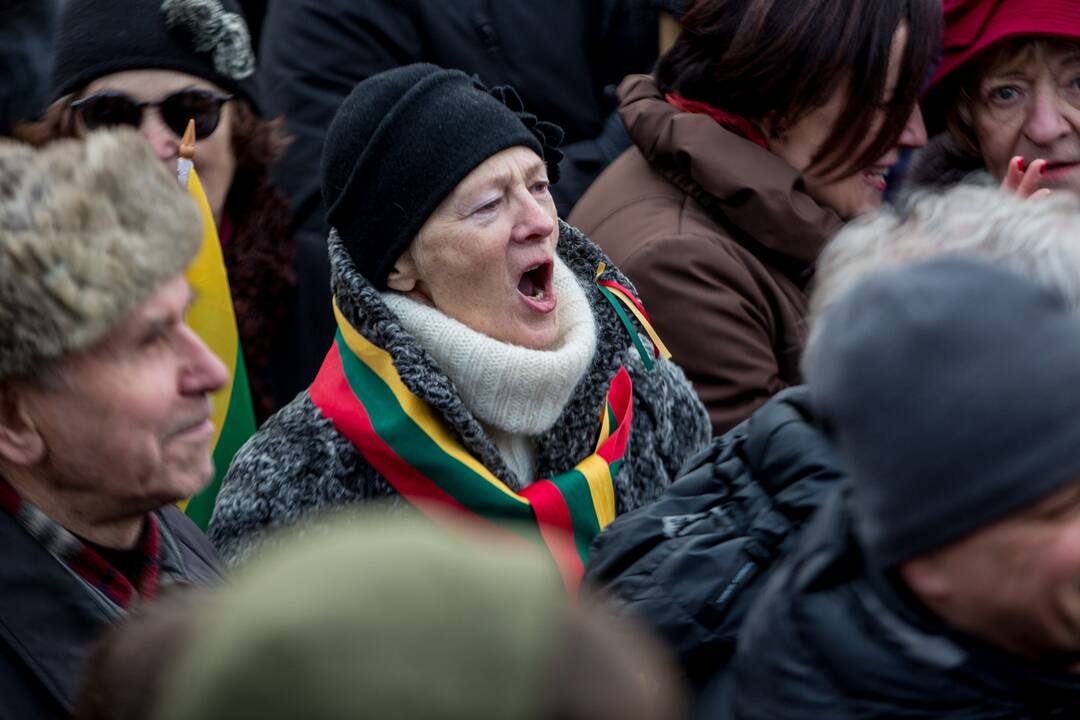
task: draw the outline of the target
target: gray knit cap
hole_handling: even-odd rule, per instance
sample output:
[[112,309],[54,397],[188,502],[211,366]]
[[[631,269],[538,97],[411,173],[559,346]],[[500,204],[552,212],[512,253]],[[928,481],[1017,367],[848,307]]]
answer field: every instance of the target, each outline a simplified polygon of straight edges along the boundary
[[194,258],[203,237],[197,207],[140,135],[131,129],[94,132],[84,140],[62,140],[37,151],[13,142],[0,143],[0,378],[24,374],[45,363],[98,341],[163,282],[180,274]]
[[870,277],[844,296],[825,313],[820,341],[809,349],[804,365],[815,409],[832,431],[851,477],[855,530],[862,547],[878,567],[894,566],[956,541],[999,519],[1034,504],[1080,477],[1080,352],[1080,321],[1060,295],[995,266],[970,260],[948,258]]

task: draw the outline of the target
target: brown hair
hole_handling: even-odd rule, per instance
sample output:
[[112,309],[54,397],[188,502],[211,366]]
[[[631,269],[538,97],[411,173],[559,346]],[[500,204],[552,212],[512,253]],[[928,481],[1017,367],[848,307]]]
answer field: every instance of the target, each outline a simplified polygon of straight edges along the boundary
[[[941,9],[938,0],[693,0],[687,1],[682,19],[683,32],[668,53],[657,63],[656,78],[662,90],[707,103],[756,122],[773,118],[789,125],[827,102],[836,92],[844,91],[847,99],[834,128],[813,160],[813,165],[824,165],[823,174],[872,163],[894,144],[909,121],[938,49],[941,30]],[[856,158],[852,157],[869,135],[875,116],[867,107],[878,107],[885,93],[892,38],[903,22],[908,31],[895,92],[886,105],[887,115],[882,127]]]

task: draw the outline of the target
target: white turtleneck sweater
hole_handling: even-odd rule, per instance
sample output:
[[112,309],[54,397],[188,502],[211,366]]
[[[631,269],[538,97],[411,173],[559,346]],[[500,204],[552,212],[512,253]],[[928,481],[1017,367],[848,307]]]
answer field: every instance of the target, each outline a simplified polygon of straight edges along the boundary
[[574,388],[590,364],[596,349],[595,321],[586,296],[572,272],[556,256],[552,281],[558,299],[557,312],[559,335],[552,347],[539,351],[499,341],[475,331],[435,309],[392,291],[382,293],[383,299],[405,329],[414,336],[454,383],[468,408],[480,422],[523,488],[535,480],[536,469],[534,437],[550,429],[558,419]]

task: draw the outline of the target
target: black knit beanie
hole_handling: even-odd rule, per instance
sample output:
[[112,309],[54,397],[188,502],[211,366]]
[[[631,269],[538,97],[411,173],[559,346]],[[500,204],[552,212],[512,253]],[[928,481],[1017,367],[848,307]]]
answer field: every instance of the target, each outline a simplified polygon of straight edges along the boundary
[[55,56],[51,85],[53,100],[79,90],[97,78],[117,72],[141,69],[161,69],[185,73],[210,81],[230,93],[245,98],[258,112],[254,56],[247,25],[235,0],[64,0],[55,43]]
[[548,165],[550,181],[557,181],[562,130],[523,111],[519,97],[508,87],[489,91],[477,80],[457,70],[446,70],[430,64],[414,64],[375,75],[359,83],[341,105],[330,127],[322,156],[322,190],[329,224],[337,230],[358,271],[378,288],[383,290],[390,271],[430,215],[464,177],[492,155],[516,145],[534,150]]
[[1080,476],[1080,322],[1060,296],[1021,277],[982,262],[949,258],[874,276],[844,296],[824,316],[821,334],[806,354],[807,379],[815,408],[832,432],[851,477],[855,532],[864,551],[877,567],[893,567],[962,538],[995,521],[1034,504]]

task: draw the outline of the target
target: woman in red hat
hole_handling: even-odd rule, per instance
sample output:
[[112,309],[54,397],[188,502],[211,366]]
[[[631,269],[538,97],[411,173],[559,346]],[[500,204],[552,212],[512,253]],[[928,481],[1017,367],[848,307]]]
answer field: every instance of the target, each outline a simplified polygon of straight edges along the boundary
[[912,165],[912,184],[938,186],[950,185],[982,169],[1005,187],[1029,195],[1040,190],[1069,190],[1080,195],[1080,3],[1075,0],[944,0],[943,60],[933,77],[923,106],[929,130],[944,130]]

